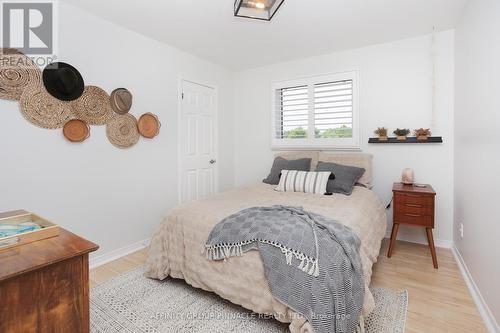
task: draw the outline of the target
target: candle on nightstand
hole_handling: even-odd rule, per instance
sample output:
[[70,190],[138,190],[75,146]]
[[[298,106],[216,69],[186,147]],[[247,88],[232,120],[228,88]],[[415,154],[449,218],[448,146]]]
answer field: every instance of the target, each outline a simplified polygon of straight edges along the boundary
[[412,169],[408,168],[407,168],[403,170],[402,175],[402,183],[405,184],[413,184],[414,182],[414,173]]

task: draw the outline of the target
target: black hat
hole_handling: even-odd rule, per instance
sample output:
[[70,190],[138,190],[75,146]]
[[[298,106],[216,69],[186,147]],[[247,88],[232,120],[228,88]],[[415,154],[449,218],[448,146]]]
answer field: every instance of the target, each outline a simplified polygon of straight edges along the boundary
[[81,96],[84,90],[84,81],[81,75],[76,68],[66,63],[58,62],[47,65],[43,72],[43,80],[46,90],[55,98],[65,101],[70,101],[75,100]]

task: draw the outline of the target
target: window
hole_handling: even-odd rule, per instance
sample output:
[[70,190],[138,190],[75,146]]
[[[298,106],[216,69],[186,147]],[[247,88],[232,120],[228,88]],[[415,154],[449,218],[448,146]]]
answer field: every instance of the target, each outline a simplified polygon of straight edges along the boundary
[[297,148],[312,149],[316,148],[331,149],[351,149],[359,147],[358,132],[359,121],[358,116],[358,76],[357,72],[342,73],[276,83],[273,86],[272,147],[290,149]]
[[282,139],[302,139],[307,138],[309,119],[309,105],[308,86],[300,86],[296,87],[284,88],[276,90],[277,96],[277,101],[276,110],[278,111],[277,116],[276,137]]

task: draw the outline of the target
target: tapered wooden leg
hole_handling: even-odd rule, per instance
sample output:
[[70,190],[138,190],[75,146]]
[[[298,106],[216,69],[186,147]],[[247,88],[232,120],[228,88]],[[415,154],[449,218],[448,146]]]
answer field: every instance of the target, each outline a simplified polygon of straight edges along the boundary
[[399,227],[399,224],[397,223],[393,223],[393,227],[392,228],[390,244],[387,256],[388,256],[389,259],[392,255],[393,250],[396,240]]
[[434,268],[437,269],[438,269],[438,264],[437,259],[434,242],[433,237],[432,228],[426,228],[427,237],[429,245],[431,252],[433,263]]

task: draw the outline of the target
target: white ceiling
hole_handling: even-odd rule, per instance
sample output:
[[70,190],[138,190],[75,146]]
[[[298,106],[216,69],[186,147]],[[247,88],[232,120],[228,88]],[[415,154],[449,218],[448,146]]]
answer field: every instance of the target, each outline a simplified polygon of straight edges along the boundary
[[417,36],[431,32],[434,25],[438,31],[453,28],[461,13],[466,0],[286,0],[274,18],[272,22],[266,22],[233,17],[233,0],[64,0],[74,5],[87,10],[106,19],[195,55],[233,70],[239,70],[341,50],[359,47]]

